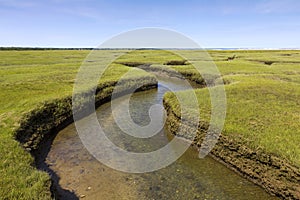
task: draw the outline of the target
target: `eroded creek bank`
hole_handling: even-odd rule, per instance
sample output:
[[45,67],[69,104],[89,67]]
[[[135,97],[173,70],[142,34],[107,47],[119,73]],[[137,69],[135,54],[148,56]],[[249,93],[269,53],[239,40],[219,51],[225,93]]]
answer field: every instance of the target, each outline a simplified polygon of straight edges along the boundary
[[[80,139],[77,134],[74,124],[71,124],[57,134],[53,141],[49,150],[45,155],[44,167],[51,171],[55,174],[60,187],[56,191],[55,196],[61,199],[70,198],[101,199],[263,199],[277,199],[267,193],[261,188],[209,157],[202,159],[198,159],[198,153],[194,148],[190,148],[175,162],[169,166],[155,172],[139,174],[132,174],[120,172],[112,169],[104,165],[91,156],[82,144]],[[106,134],[114,143],[125,150],[137,152],[149,152],[160,148],[167,144],[172,137],[168,131],[163,129],[158,134],[151,138],[145,139],[133,138],[122,132],[114,121],[111,109],[111,103],[105,103],[97,109],[97,114],[98,120]],[[150,122],[149,113],[149,107],[154,104],[163,104],[163,94],[170,88],[174,90],[180,90],[187,89],[181,86],[181,80],[177,79],[167,79],[159,78],[158,88],[133,94],[130,100],[131,109],[130,112],[132,119],[137,123],[144,125]],[[122,104],[125,97],[121,97],[115,100]],[[82,119],[83,123],[89,123],[89,116]],[[124,113],[116,111],[120,116]]]
[[[274,155],[266,153],[264,150],[258,148],[254,149],[251,148],[246,144],[245,139],[237,137],[234,138],[226,135],[221,134],[216,145],[214,147],[210,153],[210,156],[224,165],[263,188],[270,193],[284,199],[300,199],[300,169],[292,165],[286,160]],[[193,140],[192,145],[195,149],[199,150],[201,147],[209,145],[204,143],[204,139],[207,134],[208,124],[206,123],[200,123],[200,126],[197,131],[196,136],[191,139],[191,126],[181,124],[181,117],[175,113],[167,99],[165,99],[163,103],[167,112],[166,129],[174,135],[190,140]],[[179,126],[181,129],[181,135],[178,135]]]

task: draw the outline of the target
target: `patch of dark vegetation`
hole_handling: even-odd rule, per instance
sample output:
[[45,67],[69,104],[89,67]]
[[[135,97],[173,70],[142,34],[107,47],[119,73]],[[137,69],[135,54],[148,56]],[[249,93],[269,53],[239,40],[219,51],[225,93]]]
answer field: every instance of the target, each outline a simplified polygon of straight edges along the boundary
[[130,67],[137,67],[145,65],[150,65],[145,63],[139,62],[117,62],[115,63],[120,64]]
[[187,60],[172,60],[165,62],[164,65],[187,65],[188,64]]
[[300,64],[300,61],[281,61],[283,60],[279,61],[275,61],[267,60],[269,61],[263,60],[252,60],[250,59],[247,61],[256,62],[262,63],[266,65],[271,65],[275,63],[286,64]]
[[281,54],[281,56],[292,56],[292,54]]
[[275,62],[273,61],[264,61],[264,64],[267,65],[271,65]]
[[238,57],[234,54],[233,56],[230,56],[225,60],[229,61],[233,60],[237,58]]
[[275,63],[277,61],[263,60],[250,60],[248,61],[261,63],[267,65],[271,65]]

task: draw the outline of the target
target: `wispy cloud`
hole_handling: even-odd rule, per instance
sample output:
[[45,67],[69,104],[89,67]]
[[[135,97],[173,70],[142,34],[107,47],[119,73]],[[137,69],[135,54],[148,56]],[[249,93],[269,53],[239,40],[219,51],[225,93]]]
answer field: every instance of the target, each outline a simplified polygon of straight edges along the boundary
[[75,7],[71,9],[66,8],[60,9],[58,9],[58,11],[65,14],[77,16],[86,18],[95,19],[101,19],[101,17],[100,13],[96,10],[92,8],[88,7]]
[[256,6],[256,10],[261,13],[266,13],[264,14],[273,13],[282,13],[299,12],[300,10],[300,1],[298,0],[266,0],[261,3],[260,3]]

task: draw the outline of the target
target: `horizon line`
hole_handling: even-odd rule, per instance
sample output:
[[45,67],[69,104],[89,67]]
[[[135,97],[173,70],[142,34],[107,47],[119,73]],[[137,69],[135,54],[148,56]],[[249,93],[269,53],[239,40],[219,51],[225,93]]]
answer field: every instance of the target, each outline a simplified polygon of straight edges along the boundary
[[38,46],[34,47],[28,46],[0,46],[0,50],[118,50],[116,49],[125,50],[156,50],[160,49],[165,50],[300,50],[300,48],[291,48],[287,47],[277,48],[267,48],[243,47],[218,47],[200,48],[202,47],[196,48],[162,48],[146,47],[136,48],[132,47],[126,48],[108,48],[88,47],[46,47]]

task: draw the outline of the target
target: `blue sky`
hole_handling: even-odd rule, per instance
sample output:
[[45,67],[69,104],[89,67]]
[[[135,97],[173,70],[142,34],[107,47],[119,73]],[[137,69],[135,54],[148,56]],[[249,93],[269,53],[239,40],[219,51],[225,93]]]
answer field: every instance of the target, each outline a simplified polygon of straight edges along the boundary
[[95,47],[113,36],[122,32],[144,27],[156,27],[169,29],[177,31],[195,40],[201,47],[208,48],[220,47],[261,48],[300,48],[300,0],[196,0],[90,0],[0,0],[0,46],[65,47]]

